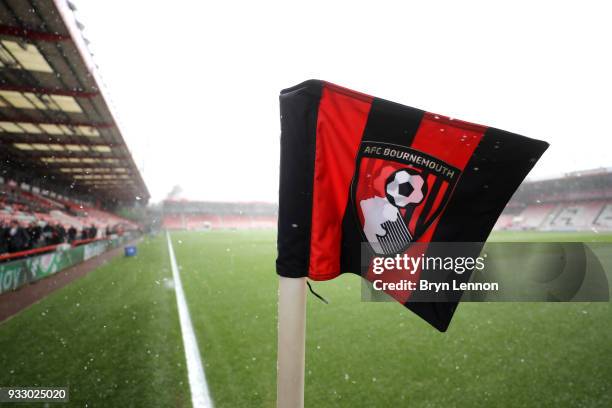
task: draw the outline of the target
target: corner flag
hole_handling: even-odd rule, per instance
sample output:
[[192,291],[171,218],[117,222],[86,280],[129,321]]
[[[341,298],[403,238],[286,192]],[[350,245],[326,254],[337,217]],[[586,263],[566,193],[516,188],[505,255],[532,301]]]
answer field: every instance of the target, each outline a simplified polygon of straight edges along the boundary
[[[484,242],[511,196],[546,149],[547,143],[497,129],[453,119],[373,97],[318,80],[310,80],[281,92],[281,154],[277,273],[283,277],[328,280],[348,272],[370,279],[371,275],[362,262],[362,243],[369,243],[371,256],[404,253],[410,250],[410,243],[449,242]],[[412,302],[409,290],[389,294],[441,331],[446,331],[458,302]]]

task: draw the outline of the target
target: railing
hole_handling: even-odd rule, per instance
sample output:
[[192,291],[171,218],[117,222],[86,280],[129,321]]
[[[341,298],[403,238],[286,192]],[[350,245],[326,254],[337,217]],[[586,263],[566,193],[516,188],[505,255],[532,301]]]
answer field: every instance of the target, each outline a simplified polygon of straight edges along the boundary
[[28,250],[27,250],[0,255],[0,262],[19,258],[33,255],[53,251],[56,249],[59,244],[52,245]]
[[[10,260],[6,262],[0,262],[0,295],[6,292],[16,290],[25,285],[42,279],[97,256],[109,250],[117,247],[137,237],[128,233],[121,236],[114,235],[106,239],[92,239],[75,241],[73,246],[66,244],[61,244],[44,247],[18,253],[9,254]],[[14,257],[21,257],[15,260]]]
[[[21,258],[43,253],[55,251],[59,245],[64,245],[67,243],[61,243],[27,250],[16,252],[8,253],[0,255],[0,262],[4,262],[10,260]],[[74,247],[97,241],[109,239],[111,237],[105,237],[103,238],[91,238],[87,239],[75,240],[68,244]]]

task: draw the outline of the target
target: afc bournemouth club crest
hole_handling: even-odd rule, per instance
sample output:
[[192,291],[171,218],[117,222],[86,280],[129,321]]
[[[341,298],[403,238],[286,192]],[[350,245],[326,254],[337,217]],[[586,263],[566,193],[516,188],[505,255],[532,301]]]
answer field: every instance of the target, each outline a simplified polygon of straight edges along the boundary
[[353,204],[360,223],[364,239],[369,242],[375,253],[387,255],[402,252],[413,242],[418,240],[438,217],[444,208],[460,175],[459,170],[429,155],[407,147],[378,142],[362,142],[357,160],[356,170],[351,188]]

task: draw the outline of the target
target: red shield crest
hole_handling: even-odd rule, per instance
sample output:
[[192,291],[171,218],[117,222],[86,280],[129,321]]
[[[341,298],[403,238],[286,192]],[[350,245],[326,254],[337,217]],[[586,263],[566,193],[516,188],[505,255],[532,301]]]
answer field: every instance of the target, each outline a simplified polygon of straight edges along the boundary
[[411,243],[417,241],[442,212],[460,175],[460,170],[434,157],[408,147],[385,143],[368,141],[361,144],[358,156],[356,169],[351,188],[351,196],[363,236],[376,254],[389,255],[405,251]]

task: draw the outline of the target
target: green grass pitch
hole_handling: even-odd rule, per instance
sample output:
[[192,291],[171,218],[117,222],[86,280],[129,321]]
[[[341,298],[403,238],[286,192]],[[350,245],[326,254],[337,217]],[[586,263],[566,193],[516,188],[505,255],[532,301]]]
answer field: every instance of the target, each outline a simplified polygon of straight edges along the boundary
[[[360,302],[360,277],[346,275],[329,282],[314,283],[316,290],[330,300],[329,306],[309,295],[306,355],[306,407],[443,406],[531,406],[535,407],[584,406],[612,406],[612,308],[609,303],[470,303],[461,304],[447,333],[440,333],[398,304]],[[190,406],[190,397],[165,236],[144,240],[135,259],[117,258],[0,325],[0,385],[43,386],[70,386],[71,406]],[[277,279],[274,271],[275,233],[271,231],[229,232],[179,232],[171,234],[213,401],[217,407],[275,406],[276,314]],[[612,241],[611,235],[582,233],[497,233],[492,239],[522,241]]]

